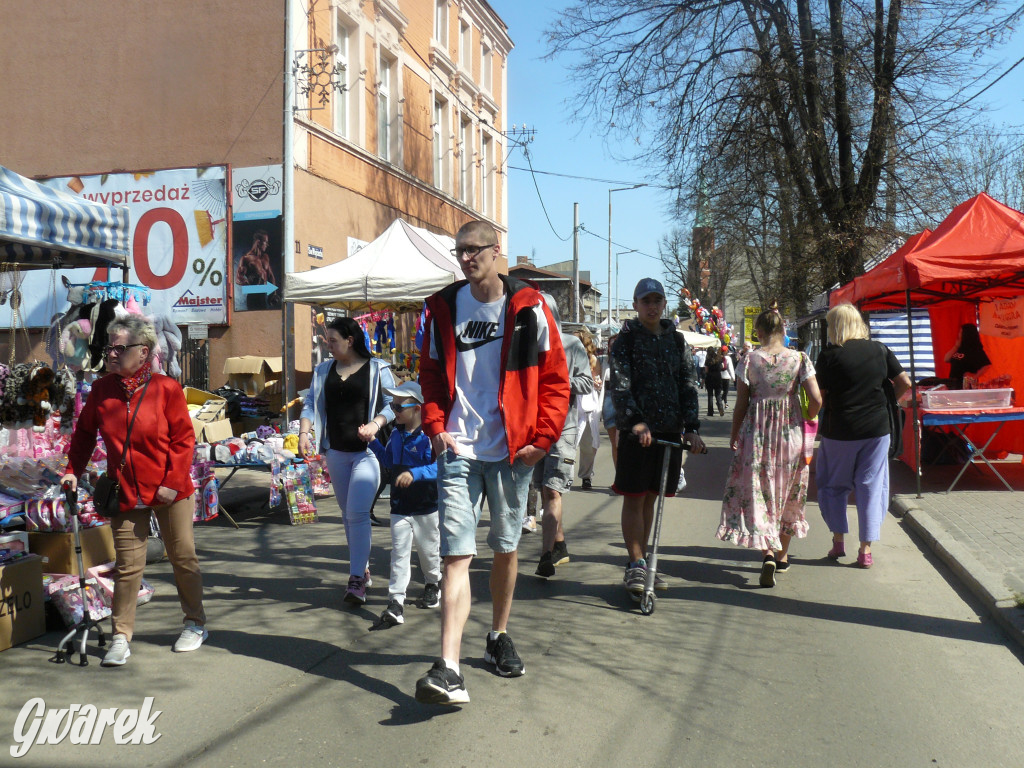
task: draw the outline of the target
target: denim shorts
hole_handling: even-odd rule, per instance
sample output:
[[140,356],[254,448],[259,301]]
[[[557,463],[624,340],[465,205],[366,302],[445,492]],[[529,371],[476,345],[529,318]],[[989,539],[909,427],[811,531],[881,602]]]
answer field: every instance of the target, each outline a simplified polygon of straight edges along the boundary
[[485,496],[491,520],[486,543],[493,552],[510,553],[518,548],[529,487],[533,469],[517,459],[511,466],[506,459],[492,462],[466,458],[445,452],[438,459],[439,514],[441,538],[440,553],[442,557],[476,555],[476,532],[481,516]]

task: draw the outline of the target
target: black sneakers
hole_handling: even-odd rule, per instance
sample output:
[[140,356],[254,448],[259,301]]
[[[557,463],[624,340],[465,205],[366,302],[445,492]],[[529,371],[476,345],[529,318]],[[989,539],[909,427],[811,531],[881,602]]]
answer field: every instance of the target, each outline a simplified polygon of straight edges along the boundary
[[498,674],[504,677],[516,677],[525,674],[525,666],[516,651],[513,642],[507,633],[502,632],[492,639],[489,633],[487,637],[484,658],[486,662],[494,665]]
[[592,490],[592,482],[590,478],[582,478],[582,490]]
[[542,554],[535,574],[544,578],[549,578],[555,574],[555,566],[553,562],[551,550]]
[[553,565],[558,566],[568,563],[570,559],[566,543],[563,539],[562,541],[556,541],[552,550],[552,559]]
[[440,597],[440,588],[438,584],[428,584],[425,585],[423,593],[418,604],[420,608],[432,609],[439,607]]
[[470,699],[466,690],[463,676],[448,668],[442,659],[438,659],[427,673],[417,681],[415,697],[418,702],[431,704],[452,705],[468,703]]
[[404,606],[396,600],[391,600],[382,614],[380,618],[382,622],[390,626],[396,626],[404,623]]

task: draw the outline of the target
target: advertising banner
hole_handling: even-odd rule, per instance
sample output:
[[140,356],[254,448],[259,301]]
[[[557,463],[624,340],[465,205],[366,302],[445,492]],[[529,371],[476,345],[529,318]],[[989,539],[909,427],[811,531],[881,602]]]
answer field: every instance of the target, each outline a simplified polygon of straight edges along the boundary
[[985,335],[1006,338],[1016,338],[1024,335],[1024,297],[1008,299],[1001,299],[988,302],[982,302],[979,306],[980,332]]
[[[178,325],[197,323],[226,324],[227,214],[226,168],[217,167],[51,178],[40,183],[108,205],[126,205],[130,208],[131,248],[129,282],[151,289],[151,299],[145,310],[148,315],[165,315]],[[20,321],[28,327],[49,326],[52,315],[67,309],[66,296],[55,294],[61,280],[48,269],[25,273]],[[68,270],[61,272],[74,284],[107,279],[106,268]],[[10,324],[10,307],[0,305],[0,325]],[[112,270],[111,279],[121,280],[120,270]]]
[[283,271],[282,165],[267,166],[234,168],[232,172],[233,196],[232,237],[233,249],[234,311],[280,309]]

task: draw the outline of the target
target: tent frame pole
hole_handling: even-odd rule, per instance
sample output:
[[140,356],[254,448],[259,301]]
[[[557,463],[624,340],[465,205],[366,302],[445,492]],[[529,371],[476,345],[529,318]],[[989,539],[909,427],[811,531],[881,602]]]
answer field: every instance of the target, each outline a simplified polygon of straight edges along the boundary
[[910,367],[912,420],[914,443],[914,464],[916,488],[916,498],[922,498],[921,483],[921,455],[920,444],[921,436],[919,418],[917,391],[917,381],[913,337],[911,295],[909,287],[905,291],[906,310]]

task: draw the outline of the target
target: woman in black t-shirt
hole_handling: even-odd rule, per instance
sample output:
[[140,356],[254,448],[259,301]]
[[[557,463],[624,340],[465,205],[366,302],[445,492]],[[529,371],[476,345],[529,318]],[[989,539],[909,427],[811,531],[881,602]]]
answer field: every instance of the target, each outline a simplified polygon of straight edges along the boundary
[[984,350],[977,327],[973,324],[969,323],[961,326],[956,345],[945,355],[944,360],[950,364],[949,380],[951,380],[950,389],[963,389],[963,379],[965,374],[979,374],[990,366],[991,362]]
[[348,585],[343,599],[350,604],[361,605],[366,602],[366,590],[371,584],[368,564],[371,550],[371,510],[380,482],[379,461],[367,445],[376,438],[387,441],[381,432],[395,417],[387,389],[396,386],[389,363],[371,356],[362,329],[353,318],[337,318],[328,325],[326,335],[332,358],[317,365],[305,400],[300,423],[299,447],[303,456],[321,452],[325,457],[338,504],[342,512],[350,559]]
[[860,543],[857,564],[864,569],[872,565],[871,543],[880,539],[880,528],[889,504],[889,426],[886,395],[883,388],[885,380],[892,380],[897,400],[911,385],[910,379],[891,351],[881,343],[870,340],[868,329],[856,308],[850,304],[839,304],[827,313],[829,344],[816,361],[817,380],[824,400],[819,417],[819,435],[821,439],[816,468],[817,499],[823,518],[833,534],[833,545],[827,556],[834,561],[845,555],[844,535],[848,532],[847,505],[851,492],[856,491]]

